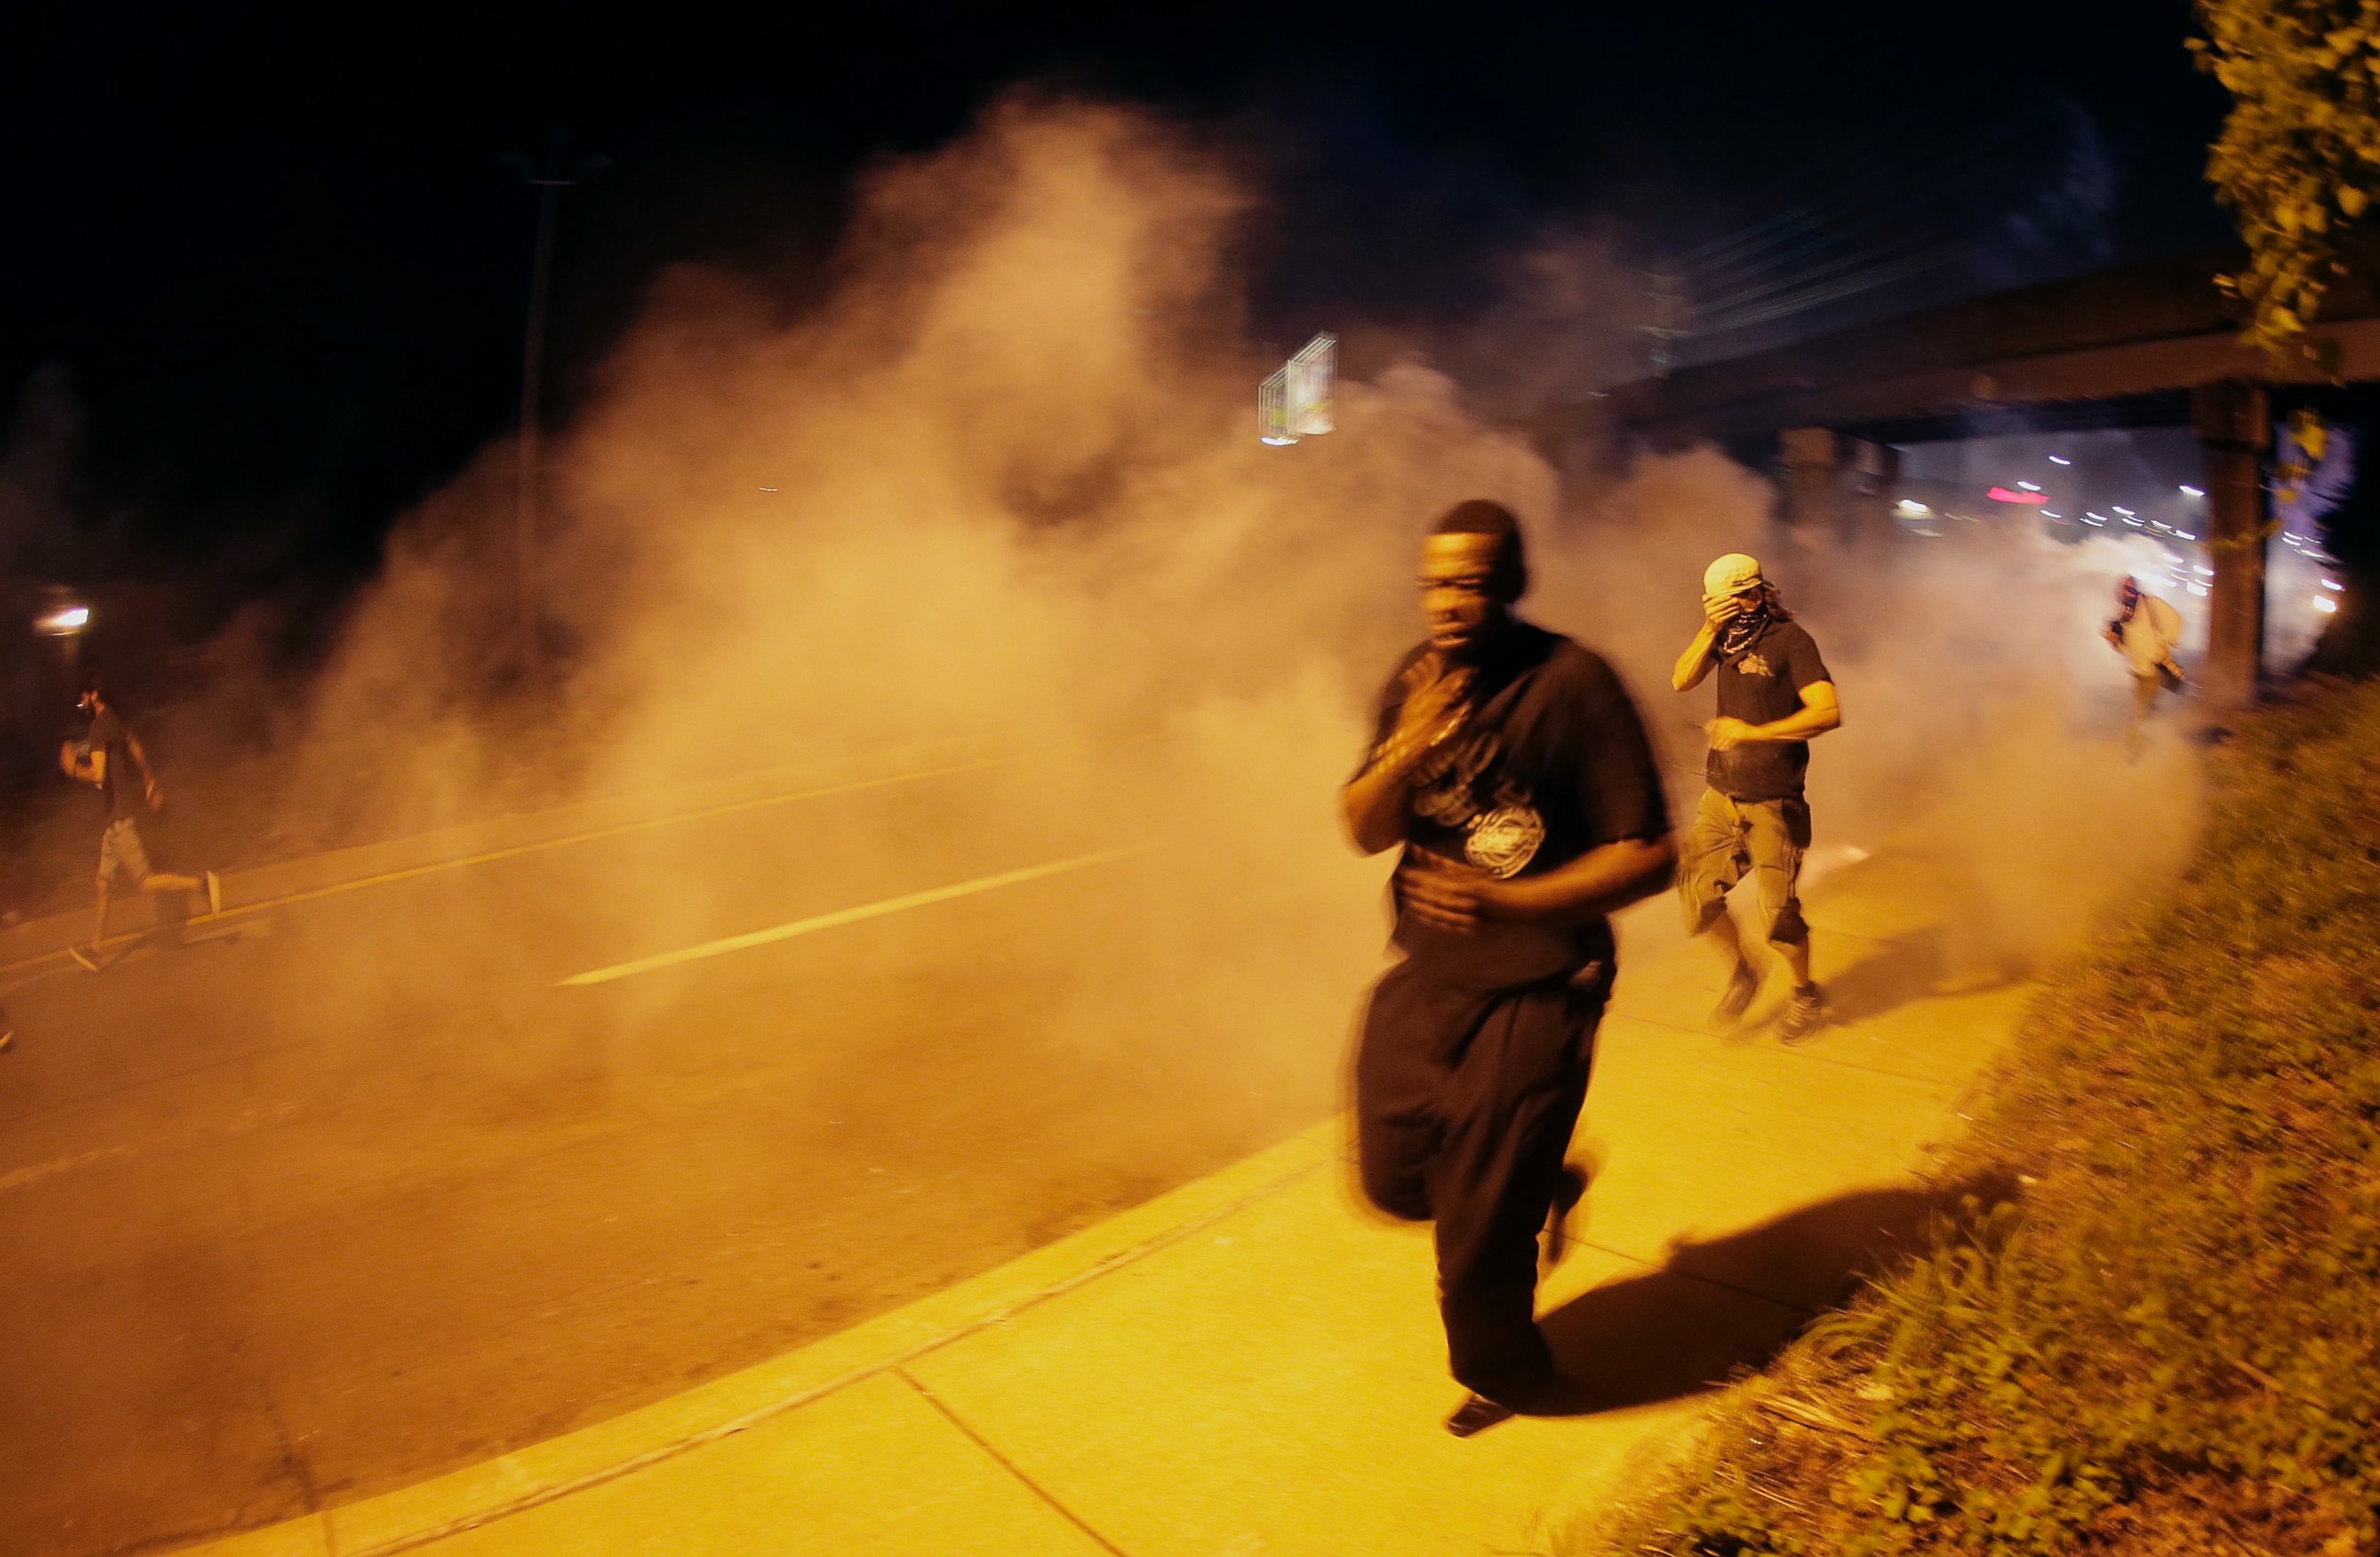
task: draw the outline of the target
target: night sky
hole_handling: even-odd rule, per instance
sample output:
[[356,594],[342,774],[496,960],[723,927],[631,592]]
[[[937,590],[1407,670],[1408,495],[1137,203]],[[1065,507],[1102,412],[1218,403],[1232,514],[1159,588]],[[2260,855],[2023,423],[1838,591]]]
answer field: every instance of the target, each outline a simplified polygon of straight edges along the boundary
[[[1298,231],[1269,249],[1257,315],[1302,332],[1314,313],[1426,321],[1479,307],[1494,257],[1550,230],[1613,233],[1639,264],[1690,268],[1717,319],[1749,318],[1743,340],[2225,239],[2200,173],[2224,100],[2183,52],[2190,13],[2179,3],[1568,7],[1087,6],[489,6],[467,19],[419,7],[270,10],[231,0],[214,6],[21,8],[0,68],[0,407],[18,427],[75,421],[66,515],[11,535],[10,571],[204,577],[219,598],[358,574],[391,519],[513,423],[535,204],[504,154],[541,151],[552,133],[610,163],[567,197],[558,250],[552,367],[558,418],[659,264],[698,257],[791,274],[831,244],[851,173],[868,158],[946,140],[1005,84],[1037,78],[1137,99],[1268,139]],[[1802,248],[1730,249],[1748,226],[1798,211]],[[1795,269],[1860,284],[1842,300],[1791,283]]]

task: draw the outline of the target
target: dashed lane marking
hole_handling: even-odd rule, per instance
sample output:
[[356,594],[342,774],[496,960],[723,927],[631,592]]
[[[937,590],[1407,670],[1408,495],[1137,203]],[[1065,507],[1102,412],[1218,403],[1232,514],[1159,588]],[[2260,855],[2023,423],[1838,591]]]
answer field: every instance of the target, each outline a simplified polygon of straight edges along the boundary
[[86,1150],[0,1172],[0,1194],[12,1193],[65,1174],[103,1164],[169,1150],[178,1150],[216,1139],[233,1137],[280,1125],[299,1116],[300,1105],[292,1102],[268,1110],[251,1109],[166,1137],[148,1136],[136,1142],[121,1142]]
[[128,1145],[119,1144],[90,1150],[42,1163],[30,1165],[0,1173],[0,1193],[7,1193],[74,1169],[102,1162],[131,1155],[134,1149]]
[[1079,855],[798,920],[762,930],[745,933],[570,976],[557,982],[557,987],[600,984],[713,957],[790,939],[821,931],[1106,863],[1148,851],[1158,846],[1152,843]]

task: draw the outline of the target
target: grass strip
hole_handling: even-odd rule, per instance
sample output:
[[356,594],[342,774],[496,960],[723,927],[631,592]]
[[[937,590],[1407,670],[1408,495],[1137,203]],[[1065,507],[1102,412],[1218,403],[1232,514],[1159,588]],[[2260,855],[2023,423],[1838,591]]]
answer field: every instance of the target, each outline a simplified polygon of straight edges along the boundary
[[2380,1552],[2380,685],[2337,688],[2259,716],[2214,756],[2207,837],[2173,893],[2052,975],[1943,1171],[1949,1180],[2021,1184],[2014,1198],[1938,1228],[1924,1254],[1813,1326],[1775,1364],[1722,1400],[1688,1458],[1568,1541],[1566,1551],[1679,1557],[1879,1557],[1886,1553],[2363,1554]]

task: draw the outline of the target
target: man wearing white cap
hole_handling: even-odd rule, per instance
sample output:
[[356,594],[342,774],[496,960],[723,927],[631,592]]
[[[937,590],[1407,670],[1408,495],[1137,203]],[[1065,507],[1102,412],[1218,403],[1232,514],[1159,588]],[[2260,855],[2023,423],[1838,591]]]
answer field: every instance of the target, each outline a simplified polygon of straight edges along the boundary
[[1788,1043],[1809,1036],[1825,1018],[1825,996],[1811,975],[1808,929],[1798,899],[1798,874],[1812,834],[1803,789],[1810,739],[1841,724],[1838,693],[1813,637],[1786,610],[1755,558],[1732,552],[1709,564],[1703,584],[1704,623],[1673,669],[1673,687],[1687,692],[1716,670],[1718,718],[1710,724],[1706,791],[1682,851],[1678,878],[1691,932],[1709,935],[1732,970],[1717,1015],[1733,1021],[1751,1005],[1762,982],[1727,905],[1727,894],[1749,874],[1755,883],[1766,939],[1783,957],[1795,980],[1779,1031]]

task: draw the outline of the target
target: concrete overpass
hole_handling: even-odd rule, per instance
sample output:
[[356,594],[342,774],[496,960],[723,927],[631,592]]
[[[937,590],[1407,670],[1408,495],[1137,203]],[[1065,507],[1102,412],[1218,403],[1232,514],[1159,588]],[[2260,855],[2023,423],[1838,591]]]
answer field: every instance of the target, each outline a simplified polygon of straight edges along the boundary
[[1783,470],[1786,521],[1804,526],[1837,522],[1882,529],[1902,444],[2031,430],[2194,426],[2205,453],[2213,578],[2206,691],[2220,705],[2252,698],[2261,670],[2268,528],[2263,460],[2272,444],[2269,389],[2277,384],[2380,380],[2380,297],[2368,262],[2339,280],[2313,334],[2335,371],[2281,369],[2238,342],[2240,307],[2220,294],[2214,278],[2244,257],[2222,251],[2150,262],[1934,308],[1621,387],[1605,404],[1624,441],[1641,448],[1713,440],[1742,452],[1771,449]]

